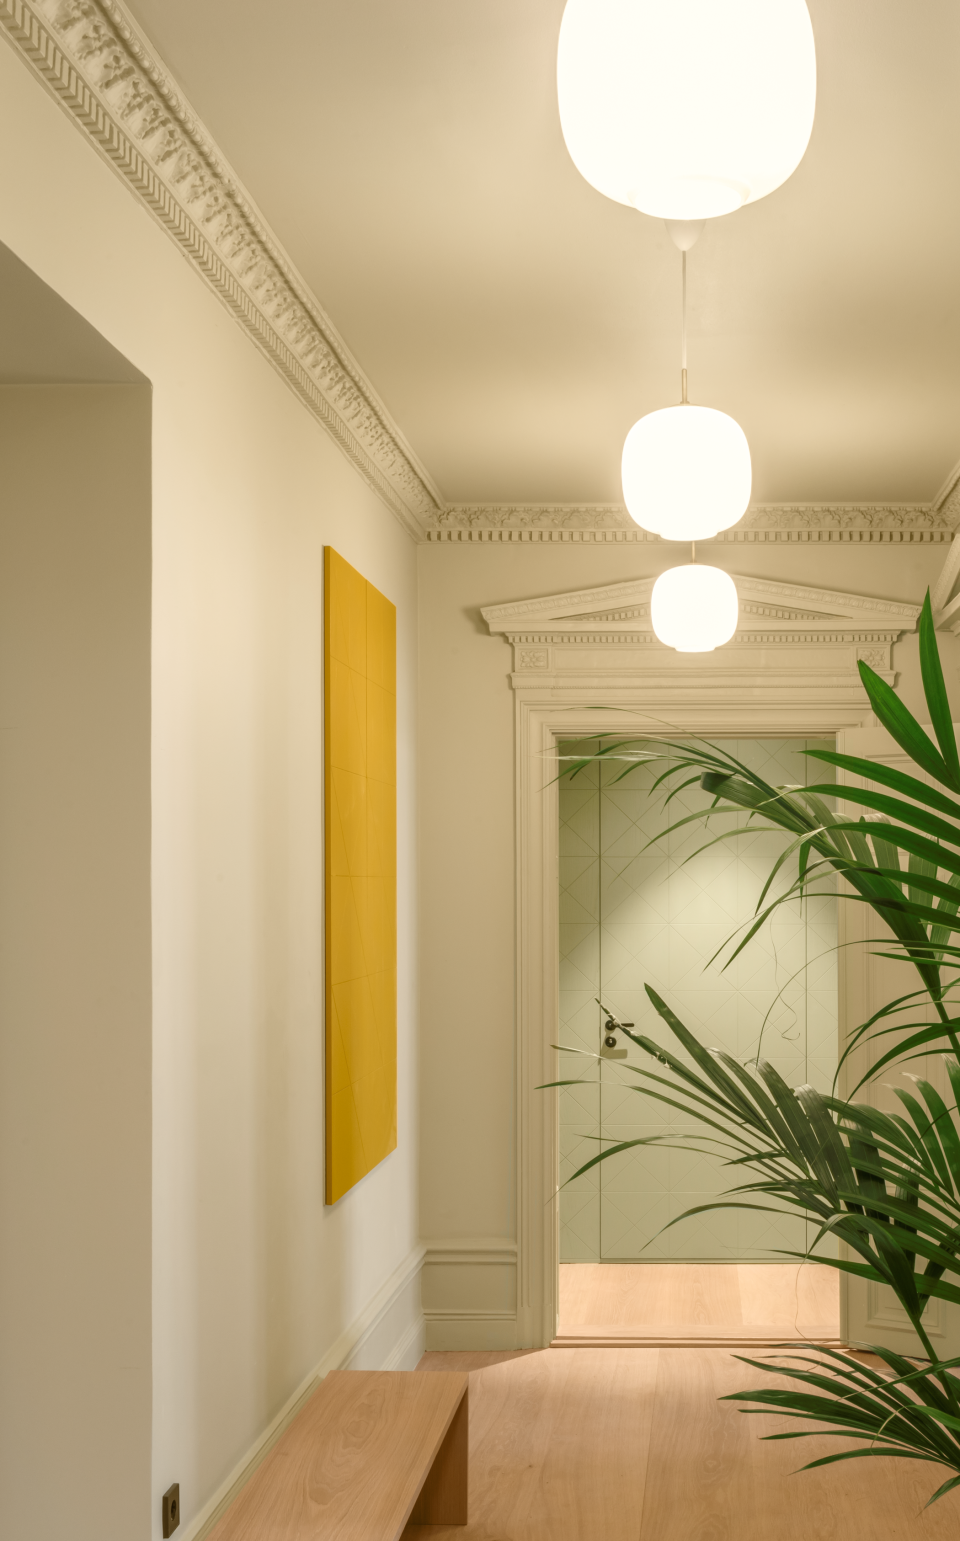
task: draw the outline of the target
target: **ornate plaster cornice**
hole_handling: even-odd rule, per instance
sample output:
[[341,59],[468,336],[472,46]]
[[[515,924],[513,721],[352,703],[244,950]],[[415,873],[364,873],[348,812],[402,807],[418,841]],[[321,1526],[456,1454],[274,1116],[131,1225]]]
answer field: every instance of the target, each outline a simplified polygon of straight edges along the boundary
[[434,516],[431,522],[436,529],[501,528],[506,529],[615,529],[636,528],[621,504],[530,504],[508,503],[504,504],[449,504]]
[[321,306],[291,262],[245,188],[119,0],[0,0],[0,28],[83,131],[178,244],[188,259],[409,531],[422,539],[427,520],[441,509],[444,501]]
[[[161,224],[251,338],[415,538],[452,543],[466,541],[528,541],[645,542],[659,539],[636,527],[620,504],[447,504],[247,191],[120,0],[0,0],[0,30],[131,190]],[[755,505],[735,528],[715,538],[727,542],[806,541],[949,542],[960,523],[960,463],[931,504]]]
[[[721,543],[749,543],[773,541],[863,541],[896,544],[904,542],[949,542],[960,521],[960,481],[940,504],[754,504],[738,525],[713,537]],[[506,541],[659,542],[660,538],[635,526],[622,504],[459,504],[449,505],[430,517],[427,539],[447,543],[478,540]]]

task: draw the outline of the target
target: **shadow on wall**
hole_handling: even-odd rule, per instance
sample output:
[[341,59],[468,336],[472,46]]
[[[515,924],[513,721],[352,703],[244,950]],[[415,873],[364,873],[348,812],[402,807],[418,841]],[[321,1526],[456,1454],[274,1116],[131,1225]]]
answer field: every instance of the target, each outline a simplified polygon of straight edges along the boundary
[[[0,1192],[0,1329],[2,1445],[0,1471],[5,1526],[11,1535],[100,1537],[107,1505],[112,1535],[149,1535],[151,1431],[151,991],[150,856],[151,390],[143,376],[5,247],[0,247],[0,461],[5,469],[0,529],[0,1164],[5,1179]],[[91,1493],[104,1495],[104,1505],[78,1501]]]

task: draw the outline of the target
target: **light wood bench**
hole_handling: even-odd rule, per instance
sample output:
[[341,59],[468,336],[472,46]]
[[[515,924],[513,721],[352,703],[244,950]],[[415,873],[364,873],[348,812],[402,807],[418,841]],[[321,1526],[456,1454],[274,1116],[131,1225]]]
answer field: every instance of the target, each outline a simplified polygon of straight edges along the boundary
[[285,1431],[210,1534],[208,1541],[398,1541],[407,1523],[423,1525],[461,1525],[467,1523],[468,1376],[464,1373],[338,1371],[329,1373]]

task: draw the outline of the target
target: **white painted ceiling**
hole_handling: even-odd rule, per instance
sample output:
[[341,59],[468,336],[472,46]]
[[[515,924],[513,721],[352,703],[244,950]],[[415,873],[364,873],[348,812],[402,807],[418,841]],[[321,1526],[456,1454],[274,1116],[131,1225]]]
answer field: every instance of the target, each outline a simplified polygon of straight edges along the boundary
[[[566,154],[556,112],[555,53],[562,0],[205,0],[130,0],[131,10],[251,193],[449,501],[620,502],[619,459],[624,434],[640,414],[678,399],[680,259],[661,224],[604,199],[580,178]],[[732,412],[751,441],[756,502],[930,501],[960,454],[960,9],[955,0],[808,0],[818,45],[818,111],[808,154],[788,184],[763,201],[709,225],[689,259],[691,399]]]

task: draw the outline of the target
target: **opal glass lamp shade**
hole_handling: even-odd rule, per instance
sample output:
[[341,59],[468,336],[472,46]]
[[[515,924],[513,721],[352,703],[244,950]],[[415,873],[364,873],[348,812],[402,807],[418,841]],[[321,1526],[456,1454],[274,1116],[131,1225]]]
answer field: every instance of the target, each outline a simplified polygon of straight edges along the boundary
[[651,616],[654,632],[660,641],[679,652],[698,653],[711,651],[729,641],[736,631],[739,614],[738,595],[733,581],[727,573],[712,566],[693,563],[667,570],[656,581],[651,596]]
[[816,55],[810,17],[804,0],[568,0],[561,24],[558,51],[558,91],[561,126],[569,153],[584,178],[606,196],[656,217],[671,220],[699,220],[726,214],[775,190],[791,175],[804,155],[812,131],[816,93]]
[[621,469],[624,500],[629,514],[638,525],[669,540],[693,541],[707,539],[741,520],[749,505],[752,482],[750,449],[741,427],[729,415],[711,408],[682,404],[649,413],[633,425],[624,443]]

